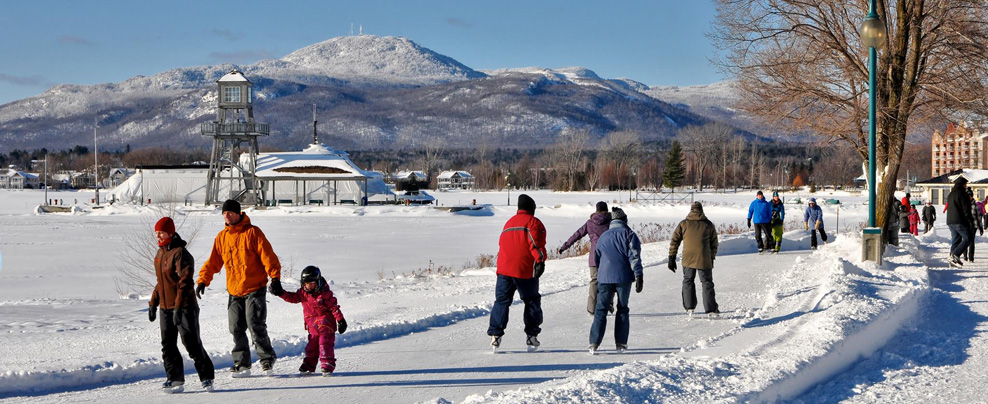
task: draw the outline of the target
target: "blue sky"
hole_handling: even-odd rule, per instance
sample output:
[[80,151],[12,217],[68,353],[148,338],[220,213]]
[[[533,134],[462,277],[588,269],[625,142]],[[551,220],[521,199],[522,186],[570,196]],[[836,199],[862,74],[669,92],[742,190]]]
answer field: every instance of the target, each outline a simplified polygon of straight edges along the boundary
[[715,51],[704,34],[710,31],[715,9],[709,0],[575,1],[502,0],[497,2],[420,0],[390,1],[359,0],[347,1],[166,1],[156,2],[112,0],[88,1],[13,0],[0,3],[0,104],[39,94],[56,83],[85,84],[118,82],[136,75],[152,75],[172,68],[225,63],[250,64],[262,59],[279,58],[297,49],[333,37],[349,35],[351,25],[367,34],[402,36],[475,69],[536,66],[545,67],[583,66],[606,78],[628,77],[651,85],[686,85],[707,84],[725,79],[709,62]]

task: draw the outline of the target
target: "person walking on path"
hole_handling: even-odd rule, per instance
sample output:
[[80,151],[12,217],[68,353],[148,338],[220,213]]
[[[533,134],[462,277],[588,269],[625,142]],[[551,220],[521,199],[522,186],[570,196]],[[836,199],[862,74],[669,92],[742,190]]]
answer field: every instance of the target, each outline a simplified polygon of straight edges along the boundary
[[636,293],[641,293],[643,286],[643,268],[641,262],[641,243],[636,233],[628,227],[626,214],[622,209],[615,207],[611,213],[612,219],[608,229],[600,238],[593,252],[599,265],[598,278],[598,295],[589,337],[590,343],[589,350],[591,354],[595,354],[604,337],[608,307],[612,306],[615,295],[617,296],[614,331],[616,350],[621,353],[627,349],[630,330],[629,300],[631,287],[634,281]]
[[[822,210],[816,203],[816,199],[810,197],[806,211],[804,213],[804,228],[811,231],[811,249],[816,250],[818,246],[817,237],[817,232],[820,232],[820,237],[825,243],[827,240],[827,236],[824,229],[823,215]],[[812,231],[810,228],[812,225]]]
[[977,205],[977,201],[971,188],[966,190],[971,202],[971,211],[972,221],[969,230],[970,241],[968,245],[968,248],[965,253],[965,259],[969,262],[974,262],[974,257],[976,240],[975,238],[976,232],[980,232],[982,236],[984,229],[981,223],[981,215],[979,207]]
[[[750,230],[753,222],[755,226],[755,237],[759,254],[763,253],[766,249],[772,250],[774,246],[773,239],[771,234],[772,228],[771,224],[772,214],[772,207],[771,203],[765,200],[763,193],[760,189],[756,194],[756,198],[749,206],[747,218],[747,225]],[[765,237],[765,241],[763,244],[763,232]]]
[[347,327],[347,323],[341,311],[337,300],[317,266],[307,266],[302,271],[300,277],[300,287],[296,292],[271,290],[272,294],[289,303],[302,303],[305,327],[308,333],[308,341],[304,349],[304,357],[299,370],[300,375],[312,374],[315,370],[317,361],[321,364],[321,373],[325,376],[331,375],[336,367],[335,346],[336,332],[345,333]]
[[910,226],[910,233],[917,237],[918,233],[918,228],[920,221],[920,217],[919,213],[915,207],[915,206],[910,205],[910,210],[908,218]]
[[176,233],[174,222],[170,217],[163,217],[153,226],[159,247],[154,260],[156,282],[149,304],[149,320],[153,322],[160,317],[159,325],[161,334],[162,358],[167,380],[161,386],[168,394],[184,391],[185,369],[182,357],[177,346],[177,339],[180,338],[194,365],[203,388],[208,391],[212,391],[215,371],[213,362],[204,348],[200,337],[199,318],[199,308],[194,293],[194,277],[195,273],[194,258],[185,248],[187,243]]
[[668,268],[673,272],[677,270],[676,257],[681,243],[683,247],[682,259],[683,267],[683,278],[682,291],[683,305],[688,315],[692,316],[694,310],[697,305],[697,300],[694,280],[698,273],[701,283],[704,308],[707,315],[715,316],[720,313],[716,299],[712,271],[719,244],[716,228],[703,212],[702,205],[698,202],[694,202],[685,220],[681,221],[673,233],[669,251]]
[[542,222],[534,216],[536,205],[533,199],[525,194],[519,196],[517,205],[519,209],[515,215],[507,221],[500,235],[496,267],[497,278],[495,293],[495,302],[492,308],[487,334],[491,337],[491,345],[494,350],[498,348],[508,322],[509,308],[517,291],[524,304],[524,320],[527,346],[529,352],[534,352],[540,344],[537,338],[543,319],[539,289],[539,278],[545,270],[546,250],[546,231]]
[[[590,243],[589,252],[589,269],[590,277],[589,292],[587,304],[587,310],[589,314],[593,315],[595,310],[598,288],[598,264],[597,259],[594,253],[600,236],[607,230],[611,219],[611,213],[608,212],[608,207],[606,202],[601,201],[596,204],[596,210],[585,224],[576,230],[573,235],[556,251],[561,254],[585,236],[589,236]],[[613,311],[613,306],[609,306],[609,311]]]
[[935,209],[932,205],[930,201],[926,201],[926,205],[923,209],[921,217],[924,224],[924,234],[930,231],[933,227],[936,220],[936,214]]
[[910,214],[910,210],[908,205],[899,205],[899,209],[898,213],[900,226],[900,233],[911,233],[910,228],[910,223],[909,218]]
[[974,219],[971,214],[971,208],[970,197],[966,194],[967,183],[967,179],[962,176],[958,176],[947,198],[947,216],[946,221],[951,234],[951,247],[948,259],[951,267],[960,268],[963,264],[959,257],[966,251],[971,240],[971,225]]
[[778,253],[781,249],[781,245],[783,240],[784,226],[784,220],[785,216],[784,205],[779,196],[778,192],[774,190],[771,205],[771,218],[772,234],[774,245],[774,249],[771,253]]
[[266,285],[270,276],[272,291],[283,292],[280,280],[281,265],[271,245],[260,228],[251,224],[250,218],[242,212],[240,204],[234,200],[226,200],[222,206],[225,227],[216,237],[209,257],[200,270],[195,294],[200,298],[215,275],[225,266],[228,297],[228,312],[229,328],[234,340],[232,373],[237,377],[250,375],[251,357],[246,331],[249,329],[263,371],[270,372],[276,359],[276,355],[267,333]]

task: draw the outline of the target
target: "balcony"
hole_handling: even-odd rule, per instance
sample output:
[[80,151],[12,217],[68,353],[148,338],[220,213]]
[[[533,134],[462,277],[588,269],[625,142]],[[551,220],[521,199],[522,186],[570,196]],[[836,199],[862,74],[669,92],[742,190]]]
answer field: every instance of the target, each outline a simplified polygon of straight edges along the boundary
[[266,124],[253,122],[229,123],[205,122],[200,125],[201,134],[205,136],[218,136],[251,135],[255,136],[264,135],[269,135],[270,131],[270,125]]

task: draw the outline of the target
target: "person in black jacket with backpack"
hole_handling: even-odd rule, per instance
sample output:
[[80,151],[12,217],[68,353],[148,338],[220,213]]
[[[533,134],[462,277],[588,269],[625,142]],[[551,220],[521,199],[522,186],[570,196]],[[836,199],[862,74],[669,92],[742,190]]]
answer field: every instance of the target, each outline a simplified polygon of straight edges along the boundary
[[949,194],[947,200],[947,217],[946,221],[951,233],[951,248],[949,258],[950,267],[960,268],[963,264],[958,256],[966,252],[968,245],[971,241],[971,225],[974,219],[971,214],[971,197],[966,193],[967,183],[967,179],[961,176],[954,181],[954,185]]
[[935,209],[932,205],[930,201],[926,201],[926,205],[922,211],[922,219],[925,225],[924,233],[929,232],[933,228],[936,217]]

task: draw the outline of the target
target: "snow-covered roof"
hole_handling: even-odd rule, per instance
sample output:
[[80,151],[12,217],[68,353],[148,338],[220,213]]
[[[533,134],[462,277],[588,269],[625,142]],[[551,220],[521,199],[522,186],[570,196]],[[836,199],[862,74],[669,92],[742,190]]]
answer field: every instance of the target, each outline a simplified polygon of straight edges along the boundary
[[256,176],[261,179],[277,179],[282,178],[343,180],[348,179],[362,179],[372,177],[353,163],[345,152],[341,152],[321,144],[313,144],[301,152],[288,152],[264,153],[258,154]]
[[30,173],[22,171],[16,170],[11,170],[13,171],[8,171],[5,175],[9,177],[13,177],[18,176],[28,179],[35,179],[39,178],[39,174],[35,173]]
[[438,179],[447,179],[452,178],[456,175],[462,178],[472,178],[473,176],[469,173],[465,171],[444,171],[438,175]]
[[428,177],[421,171],[412,171],[404,170],[394,174],[398,178],[408,178],[414,175],[417,179],[424,180]]
[[988,170],[970,169],[962,169],[962,173],[955,174],[948,177],[951,181],[955,181],[958,176],[962,176],[967,179],[969,183],[976,183],[980,181],[988,179]]
[[244,82],[251,83],[243,74],[243,73],[235,69],[218,79],[218,82]]

